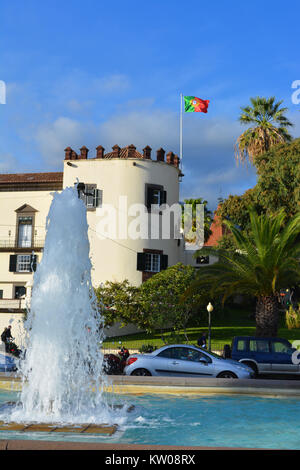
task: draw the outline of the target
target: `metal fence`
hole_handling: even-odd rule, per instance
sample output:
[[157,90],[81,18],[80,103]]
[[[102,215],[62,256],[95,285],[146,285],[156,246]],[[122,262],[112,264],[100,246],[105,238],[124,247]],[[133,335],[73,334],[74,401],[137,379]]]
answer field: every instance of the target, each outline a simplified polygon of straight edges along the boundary
[[[142,344],[141,341],[133,342],[135,341],[125,341],[120,344],[118,340],[114,342],[111,340],[106,343],[104,342],[102,346],[102,350],[104,354],[111,353],[117,353],[120,349],[122,345],[128,349],[131,354],[137,353],[141,351],[143,345],[150,345],[154,347],[154,349],[158,349],[158,348],[162,347],[162,344],[156,344],[152,341],[151,343],[146,341]],[[219,355],[222,355],[225,344],[229,343],[217,343],[211,342],[211,351]],[[191,342],[190,345],[196,345],[196,343]]]

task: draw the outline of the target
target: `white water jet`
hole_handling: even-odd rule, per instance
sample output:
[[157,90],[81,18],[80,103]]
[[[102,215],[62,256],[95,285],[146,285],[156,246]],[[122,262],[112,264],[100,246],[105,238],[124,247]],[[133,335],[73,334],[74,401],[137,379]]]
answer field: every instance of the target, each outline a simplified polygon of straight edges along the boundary
[[103,322],[95,300],[91,279],[91,264],[89,252],[88,228],[85,204],[78,197],[76,188],[66,188],[60,194],[55,192],[46,223],[47,231],[43,257],[35,272],[30,310],[25,325],[27,333],[27,349],[25,359],[20,362],[20,371],[22,378],[22,390],[20,396],[20,403],[11,414],[11,421],[86,423],[90,422],[97,423],[110,422],[111,412],[103,397],[104,378],[102,372],[103,355],[101,351],[101,344],[103,340]]

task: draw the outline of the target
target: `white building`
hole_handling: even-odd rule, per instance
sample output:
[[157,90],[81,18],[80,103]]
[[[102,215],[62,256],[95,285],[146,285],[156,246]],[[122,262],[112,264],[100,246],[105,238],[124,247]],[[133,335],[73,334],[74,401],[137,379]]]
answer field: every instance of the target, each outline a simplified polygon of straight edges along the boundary
[[[190,252],[186,257],[182,240],[174,238],[174,234],[166,237],[160,232],[151,233],[163,216],[159,206],[179,204],[179,183],[182,176],[178,156],[171,152],[166,155],[162,148],[157,150],[155,158],[151,158],[151,148],[146,146],[141,153],[132,145],[122,149],[116,145],[106,154],[103,147],[97,147],[95,158],[88,158],[88,149],[82,146],[79,155],[69,147],[65,149],[63,172],[19,174],[0,174],[0,331],[13,319],[13,335],[18,337],[17,324],[22,331],[22,321],[25,305],[24,296],[30,297],[33,273],[42,257],[45,237],[45,223],[52,199],[52,192],[80,183],[84,190],[79,194],[86,204],[89,229],[90,251],[93,266],[92,280],[95,287],[108,280],[121,281],[128,279],[130,283],[138,285],[156,272],[182,261],[197,265]],[[139,233],[139,221],[142,217],[146,222],[147,233],[145,237]],[[105,225],[103,216],[108,207],[110,216],[109,224]],[[144,211],[138,211],[139,207],[144,207]]]

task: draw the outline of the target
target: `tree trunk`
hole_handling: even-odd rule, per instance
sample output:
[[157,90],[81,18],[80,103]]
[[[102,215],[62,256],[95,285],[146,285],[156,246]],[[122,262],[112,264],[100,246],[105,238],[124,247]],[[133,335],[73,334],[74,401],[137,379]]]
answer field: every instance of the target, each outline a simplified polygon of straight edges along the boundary
[[273,337],[277,336],[278,322],[278,301],[276,295],[271,295],[269,296],[262,296],[257,299],[256,308],[256,336],[265,337]]

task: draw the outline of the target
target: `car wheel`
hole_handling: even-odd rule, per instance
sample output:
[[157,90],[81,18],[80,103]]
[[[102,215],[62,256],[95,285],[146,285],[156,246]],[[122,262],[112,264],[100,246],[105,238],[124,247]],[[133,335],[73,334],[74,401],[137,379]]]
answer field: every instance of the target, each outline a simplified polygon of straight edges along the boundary
[[230,371],[223,371],[225,372],[221,372],[217,377],[218,378],[233,378],[231,379],[237,378],[237,375]]
[[150,376],[152,375],[147,369],[141,368],[139,369],[134,370],[131,374],[133,376]]

